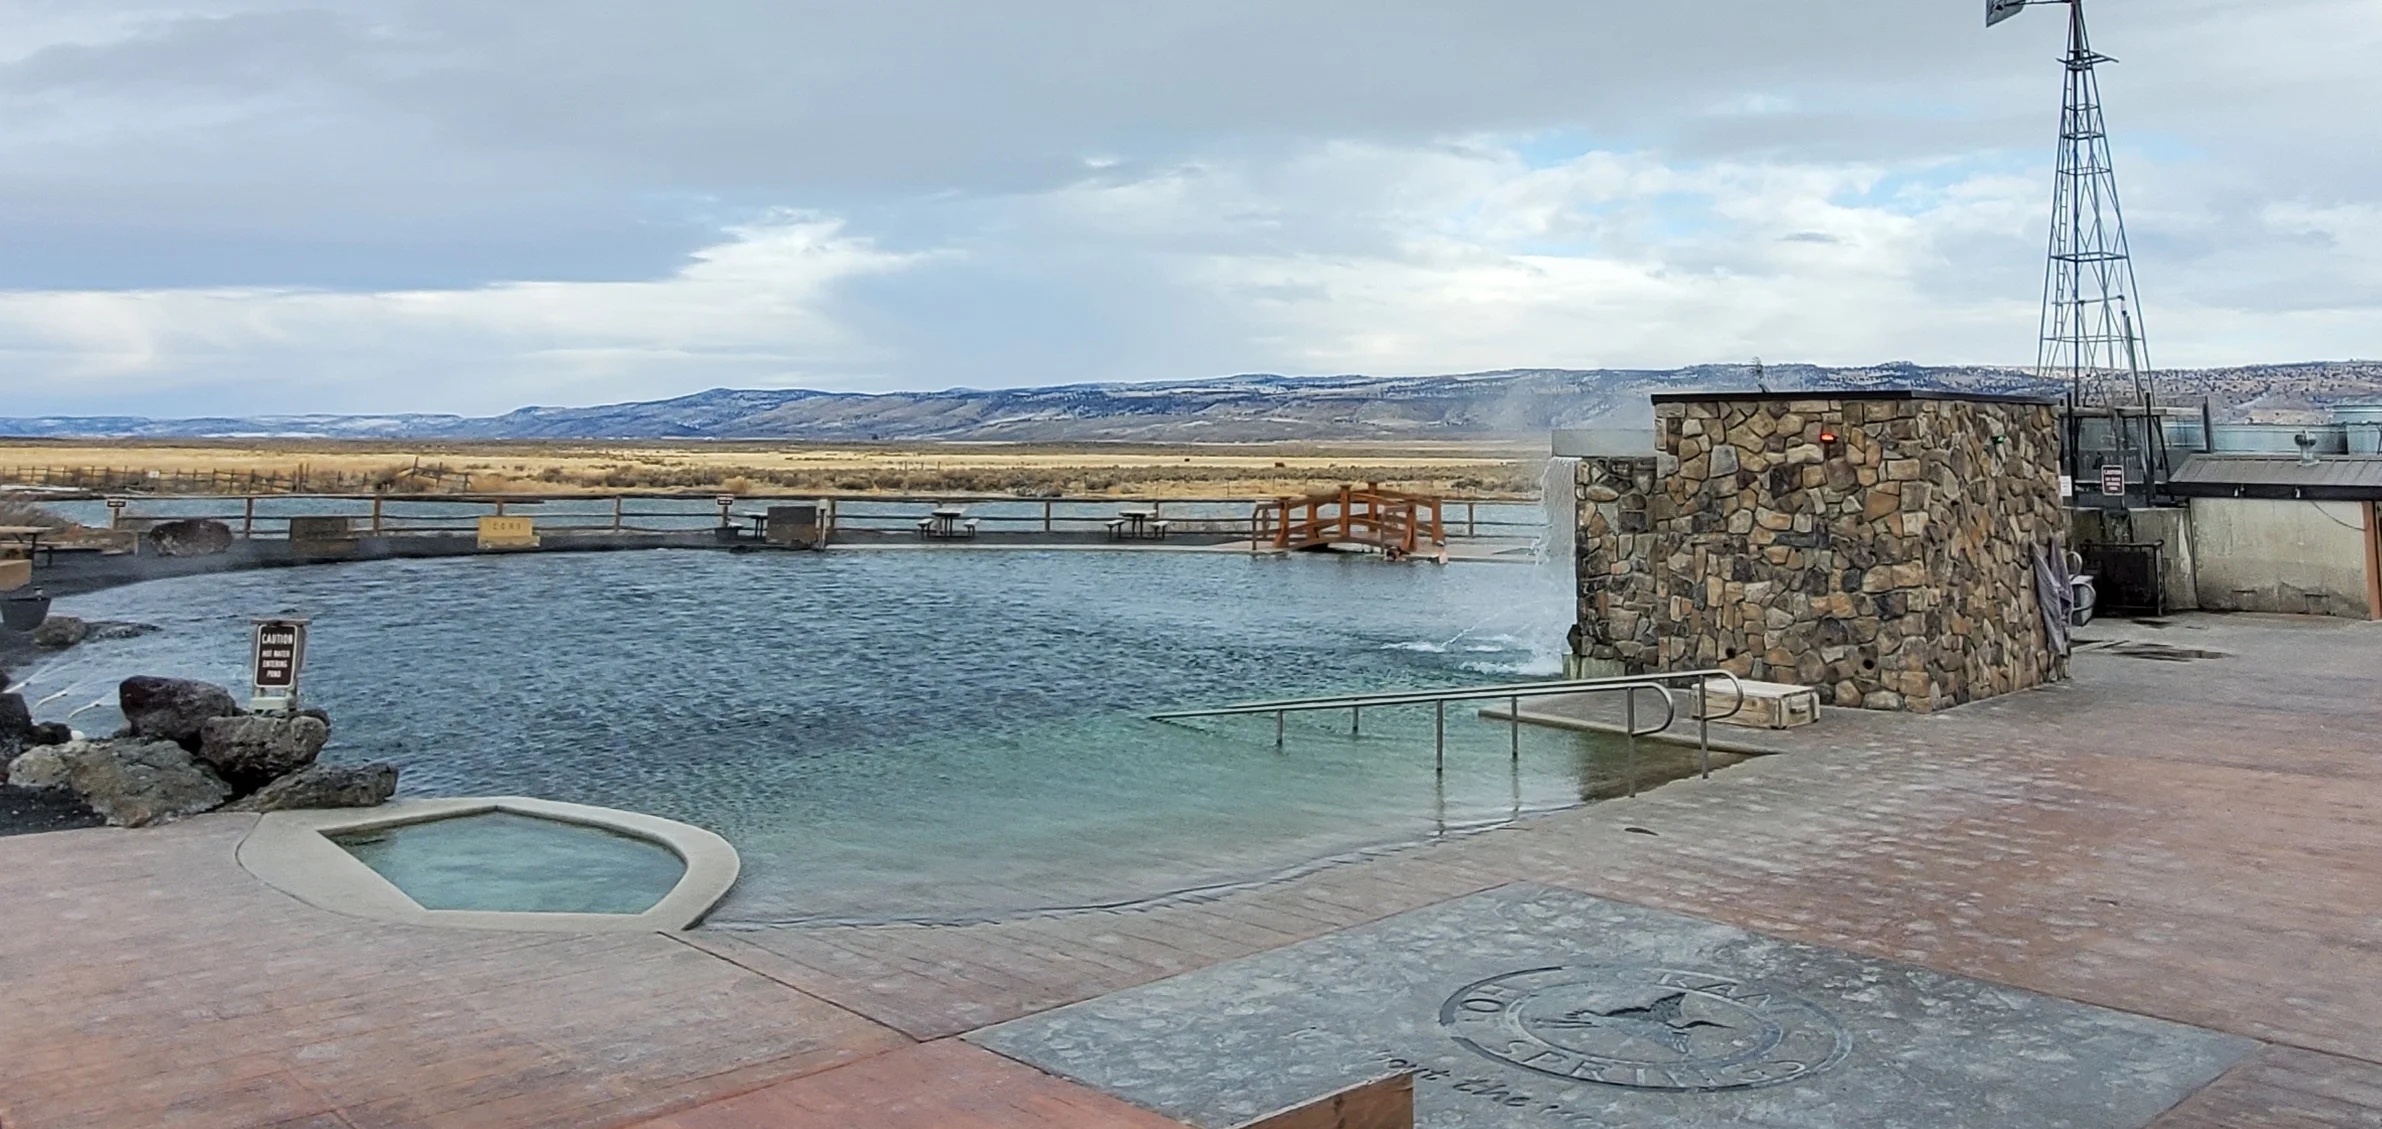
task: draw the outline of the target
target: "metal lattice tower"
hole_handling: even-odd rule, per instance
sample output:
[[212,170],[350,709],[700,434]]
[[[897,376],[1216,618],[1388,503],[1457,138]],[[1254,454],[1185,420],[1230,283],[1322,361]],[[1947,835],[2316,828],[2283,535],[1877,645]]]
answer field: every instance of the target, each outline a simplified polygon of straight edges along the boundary
[[[2078,405],[2150,404],[2148,373],[2150,363],[2095,68],[2114,59],[2091,49],[2082,0],[2031,0],[2069,5],[2069,50],[2064,62],[2066,75],[2038,359],[2038,375],[2067,382]],[[2003,0],[1988,10],[1994,23],[2024,5]]]

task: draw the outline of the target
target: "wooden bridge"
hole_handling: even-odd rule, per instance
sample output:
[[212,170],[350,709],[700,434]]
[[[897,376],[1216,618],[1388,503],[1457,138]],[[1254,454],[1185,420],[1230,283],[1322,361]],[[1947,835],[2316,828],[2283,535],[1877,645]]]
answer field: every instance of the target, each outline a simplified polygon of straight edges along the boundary
[[1426,547],[1445,545],[1441,498],[1384,489],[1370,482],[1362,490],[1343,485],[1338,491],[1283,497],[1259,504],[1253,518],[1255,545],[1269,542],[1278,550],[1310,550],[1342,545],[1371,546],[1391,555],[1410,555]]

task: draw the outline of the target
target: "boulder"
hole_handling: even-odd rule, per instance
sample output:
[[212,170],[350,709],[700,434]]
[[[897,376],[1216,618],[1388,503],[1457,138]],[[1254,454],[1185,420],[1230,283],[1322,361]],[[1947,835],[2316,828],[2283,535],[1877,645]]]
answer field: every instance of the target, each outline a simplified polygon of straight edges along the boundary
[[203,519],[184,519],[158,523],[148,531],[147,538],[158,555],[168,557],[184,557],[223,554],[233,543],[233,533],[225,522]]
[[59,754],[66,767],[66,784],[111,825],[137,828],[214,810],[231,797],[231,788],[173,740],[138,740],[79,742],[62,747]]
[[74,740],[74,732],[66,723],[54,722],[35,724],[27,743],[33,747],[64,745]]
[[275,781],[256,793],[226,807],[226,811],[265,812],[306,809],[372,807],[386,801],[394,792],[400,770],[386,762],[355,766],[315,764]]
[[67,649],[83,642],[91,635],[91,625],[77,617],[62,615],[51,615],[32,632],[32,639],[36,647],[55,650]]
[[33,749],[15,757],[6,767],[5,779],[10,786],[29,789],[62,788],[67,785],[67,767],[62,755],[63,748],[58,746],[46,746]]
[[329,736],[329,727],[321,720],[308,716],[279,717],[254,715],[209,718],[202,725],[197,756],[240,793],[251,792],[313,763]]
[[4,759],[22,748],[35,743],[32,738],[35,726],[21,693],[0,693],[0,759]]
[[228,691],[218,686],[197,681],[149,676],[137,676],[124,680],[119,687],[120,706],[127,723],[126,734],[130,737],[173,741],[195,750],[205,722],[216,717],[236,716],[242,712]]

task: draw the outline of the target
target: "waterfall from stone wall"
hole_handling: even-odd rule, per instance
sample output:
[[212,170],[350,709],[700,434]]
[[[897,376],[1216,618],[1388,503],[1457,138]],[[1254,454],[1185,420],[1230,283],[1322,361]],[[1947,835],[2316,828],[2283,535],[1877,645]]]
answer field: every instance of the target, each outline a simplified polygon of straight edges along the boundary
[[1569,456],[1550,457],[1541,476],[1541,502],[1547,525],[1535,548],[1536,589],[1552,593],[1548,602],[1549,630],[1555,638],[1553,649],[1565,675],[1574,674],[1570,634],[1577,617],[1577,583],[1575,551],[1578,524],[1577,503],[1577,477],[1581,459]]

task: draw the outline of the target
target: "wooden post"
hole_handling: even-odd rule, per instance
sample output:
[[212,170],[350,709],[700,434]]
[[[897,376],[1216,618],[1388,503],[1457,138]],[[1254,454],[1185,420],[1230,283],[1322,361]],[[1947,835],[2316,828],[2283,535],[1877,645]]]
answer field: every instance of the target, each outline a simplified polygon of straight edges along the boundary
[[1053,530],[1053,503],[1046,498],[1043,508],[1043,532],[1049,535]]
[[1476,510],[1476,502],[1467,500],[1466,504],[1467,510],[1467,537],[1477,537]]
[[2369,502],[2366,507],[2365,524],[2365,541],[2370,618],[2382,620],[2382,503]]
[[376,493],[372,500],[370,519],[371,533],[376,536],[381,535],[383,531],[383,496]]
[[623,531],[623,520],[624,498],[618,494],[613,499],[613,507],[611,529],[616,533]]
[[244,497],[244,507],[242,535],[243,539],[252,539],[254,530],[256,499],[252,494]]

